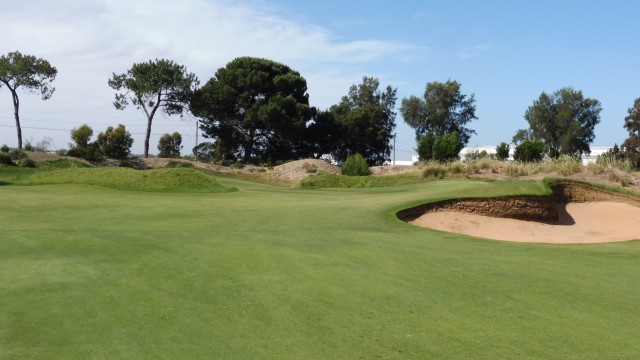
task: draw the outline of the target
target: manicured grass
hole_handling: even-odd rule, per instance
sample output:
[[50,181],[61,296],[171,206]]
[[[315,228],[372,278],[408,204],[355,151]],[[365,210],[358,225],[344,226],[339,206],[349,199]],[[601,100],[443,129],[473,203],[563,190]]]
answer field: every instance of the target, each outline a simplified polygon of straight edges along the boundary
[[110,359],[173,358],[196,359],[358,359],[456,358],[479,359],[588,359],[635,358],[640,352],[640,242],[568,246],[518,244],[486,240],[426,230],[396,220],[395,211],[430,199],[543,193],[541,182],[434,181],[386,188],[302,190],[271,186],[220,178],[221,185],[240,189],[231,193],[178,193],[121,191],[84,185],[0,186],[0,359],[46,358],[51,359],[89,358]]
[[14,184],[25,185],[66,184],[82,184],[98,186],[122,190],[143,191],[189,192],[225,192],[234,191],[234,188],[223,186],[213,176],[200,170],[188,168],[169,168],[146,170],[137,170],[129,168],[69,168],[50,171],[35,171],[21,176],[13,180]]

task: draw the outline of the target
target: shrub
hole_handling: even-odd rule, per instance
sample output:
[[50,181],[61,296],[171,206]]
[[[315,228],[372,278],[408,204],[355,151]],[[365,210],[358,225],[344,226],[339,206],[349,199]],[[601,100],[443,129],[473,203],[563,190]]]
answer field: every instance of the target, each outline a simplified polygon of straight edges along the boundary
[[34,160],[27,158],[21,158],[17,163],[18,166],[21,167],[33,168],[36,167],[36,163]]
[[31,143],[26,143],[24,147],[24,150],[27,151],[33,151],[33,147]]
[[423,178],[434,178],[438,179],[443,178],[446,174],[447,170],[445,165],[440,164],[436,162],[431,162],[426,164],[426,165],[422,171],[421,176]]
[[4,153],[8,153],[10,150],[10,148],[5,144],[0,147],[0,152]]
[[370,170],[368,165],[365,159],[358,152],[354,155],[348,156],[343,166],[341,171],[343,175],[350,176],[365,176],[370,175]]
[[496,158],[501,161],[503,161],[508,160],[509,156],[510,148],[509,144],[502,142],[496,148]]
[[422,136],[421,136],[418,142],[417,151],[419,156],[419,160],[425,162],[432,160],[432,156],[433,146],[435,142],[436,138],[435,133],[430,132]]
[[313,164],[306,162],[302,165],[302,167],[306,172],[307,173],[316,173],[317,171],[317,167]]
[[171,158],[176,158],[180,157],[180,151],[182,147],[182,138],[180,133],[176,132],[172,134],[166,133],[161,136],[159,140],[158,147],[159,152],[158,157]]
[[0,164],[9,165],[15,165],[12,160],[11,156],[8,154],[4,152],[0,152]]
[[15,149],[9,152],[9,154],[12,160],[17,161],[28,157],[26,153],[25,152],[18,149]]
[[125,159],[129,156],[131,147],[133,143],[133,139],[130,134],[126,129],[124,125],[121,124],[116,128],[109,126],[105,132],[99,134],[96,141],[102,154],[107,157],[115,159]]
[[525,140],[515,148],[514,156],[514,160],[524,162],[538,162],[542,160],[544,152],[544,145],[541,141],[537,140]]
[[458,132],[451,132],[453,133],[446,134],[436,139],[433,146],[432,156],[434,160],[441,162],[445,162],[452,161],[458,159],[460,151],[462,150],[463,145],[459,138]]

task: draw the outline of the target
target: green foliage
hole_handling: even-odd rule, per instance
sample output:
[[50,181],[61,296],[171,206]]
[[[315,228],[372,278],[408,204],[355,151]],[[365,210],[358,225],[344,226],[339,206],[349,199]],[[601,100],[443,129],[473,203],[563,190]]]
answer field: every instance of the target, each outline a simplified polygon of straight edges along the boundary
[[433,159],[433,147],[436,140],[436,136],[433,132],[429,132],[419,138],[417,150],[420,161],[425,162],[429,161]]
[[354,154],[355,155],[348,156],[341,169],[342,175],[351,176],[367,176],[371,173],[368,165],[367,160],[358,153]]
[[133,143],[133,139],[130,134],[126,129],[124,125],[121,124],[116,128],[109,126],[105,132],[98,135],[96,143],[99,148],[101,153],[106,157],[116,159],[125,159],[129,156],[131,147]]
[[182,147],[182,137],[180,133],[176,132],[172,134],[166,133],[161,136],[159,140],[158,147],[159,152],[158,157],[171,158],[176,158],[180,157],[180,151]]
[[128,106],[130,102],[139,109],[142,108],[147,117],[147,127],[144,148],[144,156],[148,157],[152,121],[157,111],[161,111],[168,115],[182,115],[189,103],[193,93],[199,84],[197,77],[192,73],[187,72],[186,68],[170,60],[162,59],[142,63],[134,63],[131,69],[124,73],[118,75],[114,73],[112,77],[108,82],[109,86],[117,91],[114,104],[117,109],[122,110]]
[[589,145],[595,137],[594,128],[600,121],[601,106],[599,100],[584,97],[581,91],[577,91],[571,88],[563,88],[550,95],[543,92],[533,105],[528,108],[525,114],[525,118],[529,123],[533,138],[543,141],[548,155],[554,159],[561,155],[580,155],[584,153],[590,153]]
[[0,164],[5,165],[15,165],[11,157],[8,153],[4,152],[0,152]]
[[395,106],[397,90],[388,85],[384,91],[379,90],[379,79],[371,77],[364,77],[361,84],[351,86],[347,95],[343,97],[339,104],[332,106],[329,110],[339,129],[339,144],[335,149],[332,154],[337,161],[345,161],[348,156],[358,153],[364,157],[369,165],[381,165],[390,159],[391,149],[391,141],[394,135],[395,123]]
[[84,124],[77,128],[72,129],[71,134],[71,138],[74,144],[70,144],[70,148],[68,152],[68,156],[78,157],[90,160],[95,160],[100,158],[100,147],[97,142],[91,143],[90,141],[93,134],[93,130],[88,124]]
[[625,118],[624,128],[628,131],[629,136],[622,145],[623,153],[625,158],[628,159],[635,168],[640,170],[640,98],[637,98],[634,102],[633,107],[628,109],[628,114]]
[[31,143],[27,142],[24,147],[24,150],[27,151],[33,151],[34,149]]
[[400,111],[406,123],[415,130],[417,140],[427,133],[432,132],[439,137],[450,133],[457,132],[458,136],[464,147],[468,142],[471,136],[475,131],[464,126],[476,118],[475,113],[475,99],[473,93],[468,97],[460,92],[461,84],[456,81],[449,80],[445,83],[437,82],[427,83],[424,95],[424,100],[414,96],[402,100]]
[[10,151],[9,154],[12,160],[17,161],[28,157],[28,155],[23,151],[19,149],[14,149]]
[[[279,160],[288,160],[308,155],[303,140],[307,122],[312,118],[313,110],[309,105],[306,80],[297,72],[287,66],[270,60],[250,57],[239,57],[217,70],[215,76],[196,92],[190,106],[191,113],[201,118],[200,128],[207,137],[214,139],[217,147],[216,153],[223,157],[220,161],[241,159],[245,163],[275,162]],[[229,158],[226,154],[233,154],[233,158]]]
[[32,168],[36,167],[36,162],[31,159],[27,158],[23,158],[19,160],[18,159],[17,164],[20,167],[22,167]]
[[514,155],[514,160],[522,162],[538,162],[542,160],[544,156],[544,142],[537,140],[525,140],[515,148]]
[[501,161],[505,161],[509,159],[510,147],[510,145],[505,142],[501,142],[496,148],[496,159],[500,160]]
[[437,138],[434,143],[432,153],[433,160],[440,162],[446,162],[455,160],[459,158],[459,154],[463,147],[463,144],[459,137],[457,132],[451,132],[453,133],[446,134]]
[[10,150],[10,148],[5,144],[0,147],[0,152],[4,153],[8,153]]
[[35,92],[40,93],[42,100],[48,100],[52,95],[55,90],[51,85],[57,74],[57,69],[51,65],[48,61],[31,55],[24,55],[17,51],[11,52],[6,55],[0,56],[0,86],[5,85],[12,95],[18,140],[18,149],[22,149],[22,135],[19,114],[19,102],[18,89],[22,88],[31,93]]

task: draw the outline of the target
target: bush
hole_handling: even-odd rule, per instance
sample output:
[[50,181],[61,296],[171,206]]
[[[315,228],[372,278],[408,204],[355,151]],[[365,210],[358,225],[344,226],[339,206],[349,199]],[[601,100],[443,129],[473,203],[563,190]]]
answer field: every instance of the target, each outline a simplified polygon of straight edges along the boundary
[[116,128],[109,126],[105,132],[98,135],[96,142],[102,154],[107,157],[115,159],[125,159],[129,156],[131,147],[133,143],[133,139],[130,134],[126,129],[124,125],[121,124]]
[[365,176],[370,175],[370,170],[366,160],[358,152],[354,155],[348,156],[341,170],[341,174],[348,176]]
[[33,168],[36,167],[36,163],[34,160],[27,158],[21,158],[17,163],[18,166],[21,167]]
[[24,145],[24,150],[27,151],[33,151],[33,147],[31,143],[26,143],[25,147]]
[[8,153],[10,150],[10,148],[5,144],[0,147],[0,152],[4,153]]
[[433,148],[432,154],[433,160],[441,162],[446,162],[455,160],[459,158],[459,154],[462,149],[463,145],[459,138],[458,132],[452,132],[436,139]]
[[25,152],[18,149],[15,149],[9,152],[9,154],[12,160],[17,161],[28,157],[26,153]]
[[539,162],[542,160],[544,152],[544,145],[541,141],[537,140],[525,140],[515,148],[514,156],[514,160],[524,162]]
[[4,152],[0,152],[0,164],[9,165],[15,165],[12,160],[11,156],[8,154]]
[[503,161],[508,160],[509,156],[510,148],[509,144],[502,142],[496,148],[496,158],[501,161]]
[[180,158],[180,151],[182,147],[182,138],[180,133],[175,132],[171,134],[166,133],[161,136],[157,147],[159,151],[158,157],[169,158]]
[[425,162],[432,160],[432,156],[433,146],[435,142],[436,138],[435,133],[430,132],[420,138],[418,142],[417,153],[418,151],[419,159],[420,161]]

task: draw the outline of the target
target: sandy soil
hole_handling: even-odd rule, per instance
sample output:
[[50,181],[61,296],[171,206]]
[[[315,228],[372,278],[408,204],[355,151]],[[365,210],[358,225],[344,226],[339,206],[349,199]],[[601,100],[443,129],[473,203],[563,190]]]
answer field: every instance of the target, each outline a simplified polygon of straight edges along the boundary
[[528,221],[493,217],[450,211],[428,212],[411,222],[416,225],[449,232],[453,232],[491,239],[520,242],[566,244],[616,242],[640,239],[640,207],[625,203],[610,201],[556,204],[559,216],[558,221],[548,222]]

